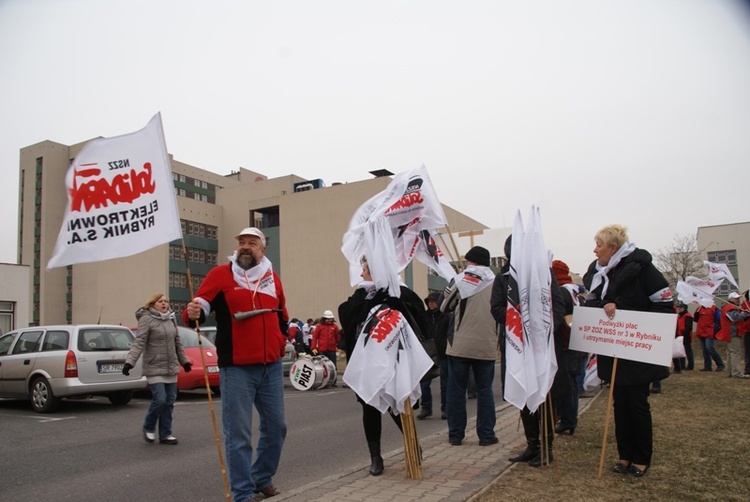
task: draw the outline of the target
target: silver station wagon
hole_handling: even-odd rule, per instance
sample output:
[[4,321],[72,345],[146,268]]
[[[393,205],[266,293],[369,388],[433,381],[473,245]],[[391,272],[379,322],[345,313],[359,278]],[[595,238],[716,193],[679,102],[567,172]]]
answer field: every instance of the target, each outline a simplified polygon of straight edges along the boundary
[[121,374],[125,359],[135,337],[128,328],[114,325],[60,325],[31,327],[15,330],[0,337],[0,397],[29,399],[34,410],[41,413],[49,413],[56,410],[62,398],[78,398],[96,395],[105,395],[113,405],[125,405],[132,399],[133,391],[145,389],[147,384],[139,360],[128,376]]

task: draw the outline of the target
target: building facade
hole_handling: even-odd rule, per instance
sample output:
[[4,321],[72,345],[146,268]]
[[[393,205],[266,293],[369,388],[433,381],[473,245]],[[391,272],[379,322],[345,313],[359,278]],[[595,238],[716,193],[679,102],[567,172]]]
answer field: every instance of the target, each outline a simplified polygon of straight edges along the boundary
[[15,329],[28,327],[30,298],[30,266],[0,263],[0,335]]
[[[697,235],[698,249],[704,259],[714,263],[725,263],[733,275],[742,293],[750,288],[750,222],[736,223],[699,227]],[[729,293],[737,289],[725,279],[715,294],[718,296],[726,298]]]
[[[67,203],[64,181],[68,166],[86,142],[70,146],[48,141],[21,148],[19,182],[18,264],[29,265],[30,301],[28,325],[102,322],[132,326],[136,324],[134,313],[155,291],[168,295],[173,309],[180,311],[211,268],[224,263],[236,248],[235,233],[248,226],[259,226],[268,237],[267,255],[283,282],[290,316],[303,319],[320,317],[325,309],[334,311],[352,292],[348,274],[348,264],[340,250],[343,236],[355,211],[363,202],[384,189],[392,179],[386,175],[355,182],[326,186],[320,179],[308,180],[292,174],[270,179],[259,173],[242,168],[224,176],[177,161],[169,156],[184,238],[129,257],[46,270],[46,265],[52,255]],[[404,273],[404,281],[424,298],[430,290],[441,289],[445,282],[415,261]],[[487,229],[481,223],[443,205],[451,232],[473,232]],[[493,255],[502,256],[502,249],[491,250]]]

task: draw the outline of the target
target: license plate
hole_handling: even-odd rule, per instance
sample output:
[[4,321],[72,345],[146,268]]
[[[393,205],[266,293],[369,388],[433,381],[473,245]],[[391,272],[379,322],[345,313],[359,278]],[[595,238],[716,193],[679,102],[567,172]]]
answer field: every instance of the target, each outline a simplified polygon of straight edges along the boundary
[[208,366],[207,369],[207,373],[219,373],[219,367],[217,366]]
[[112,363],[110,364],[100,364],[98,368],[99,373],[102,374],[121,373],[125,363]]

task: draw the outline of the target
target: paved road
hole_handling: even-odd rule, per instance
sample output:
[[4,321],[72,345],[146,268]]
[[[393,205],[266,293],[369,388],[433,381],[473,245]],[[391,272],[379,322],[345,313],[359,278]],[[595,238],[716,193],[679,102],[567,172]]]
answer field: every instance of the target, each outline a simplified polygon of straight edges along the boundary
[[[174,433],[181,442],[176,446],[146,444],[141,437],[141,424],[149,401],[147,396],[138,397],[125,407],[114,407],[105,397],[80,401],[64,400],[59,411],[50,415],[35,414],[26,402],[0,400],[0,423],[2,427],[2,454],[0,458],[0,501],[89,500],[105,501],[148,500],[219,501],[225,497],[210,412],[205,391],[180,393],[174,413]],[[303,392],[297,391],[287,384],[285,391],[286,416],[289,430],[275,484],[284,491],[291,491],[353,468],[369,466],[369,457],[361,425],[361,411],[352,391],[342,387]],[[403,448],[403,441],[394,424],[384,416],[383,452],[388,452]],[[434,417],[417,423],[419,437],[427,437],[446,430],[446,422]],[[215,412],[221,430],[220,398],[214,398]],[[469,401],[470,417],[475,415],[474,401]],[[496,400],[499,405],[499,378],[496,382]],[[433,382],[433,392],[438,399],[437,382]]]

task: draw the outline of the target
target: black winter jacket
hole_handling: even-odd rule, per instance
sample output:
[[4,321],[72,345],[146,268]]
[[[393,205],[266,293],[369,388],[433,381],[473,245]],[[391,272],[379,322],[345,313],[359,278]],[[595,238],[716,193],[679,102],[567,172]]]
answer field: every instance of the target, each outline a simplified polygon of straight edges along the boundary
[[[645,250],[637,248],[608,272],[609,284],[606,295],[601,299],[602,284],[588,294],[585,306],[602,308],[606,303],[614,302],[618,310],[628,310],[648,312],[674,313],[672,295],[666,280],[653,264],[651,254]],[[666,378],[670,375],[668,367],[623,359],[619,359],[614,385],[632,385],[648,383],[658,378]],[[598,374],[603,381],[611,381],[612,375],[613,357],[599,355],[597,360]],[[589,290],[596,271],[596,260],[590,265],[583,279],[585,288]]]

